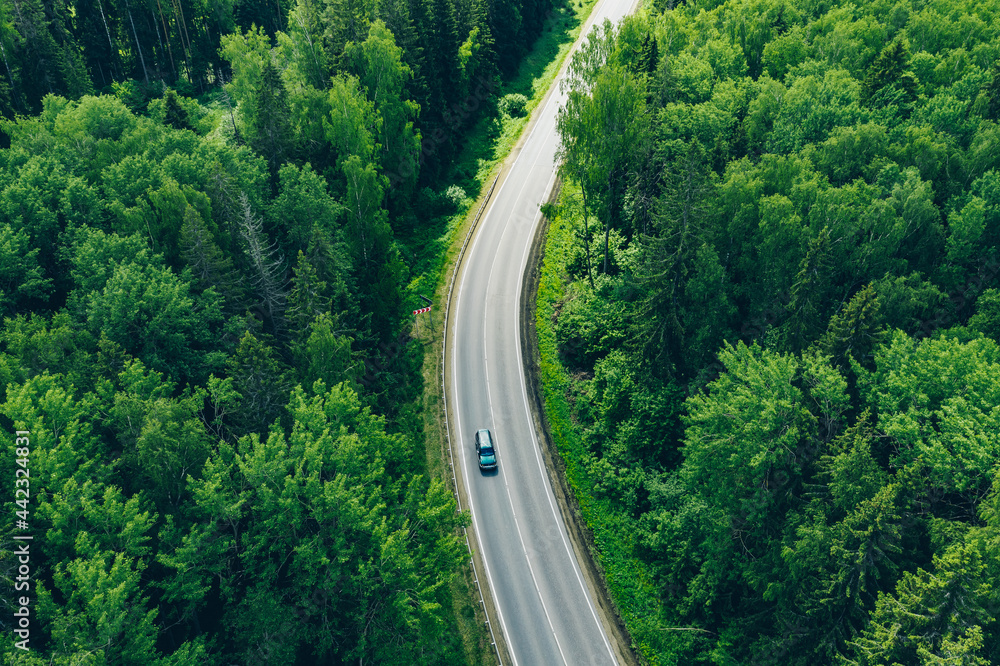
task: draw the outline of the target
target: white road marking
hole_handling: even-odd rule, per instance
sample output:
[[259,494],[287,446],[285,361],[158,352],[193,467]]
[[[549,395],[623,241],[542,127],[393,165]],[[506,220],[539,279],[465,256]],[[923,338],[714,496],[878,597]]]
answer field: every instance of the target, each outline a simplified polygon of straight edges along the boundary
[[[618,664],[602,624],[597,616],[596,609],[591,601],[589,591],[586,587],[582,578],[575,555],[570,548],[563,529],[558,529],[559,534],[568,555],[573,564],[573,570],[580,585],[592,614],[593,619],[598,627],[613,664]],[[527,421],[532,424],[532,419],[527,394],[521,345],[517,344],[518,362],[518,375],[522,391],[522,395]],[[540,476],[547,483],[547,476],[540,455],[540,448],[536,436],[535,427],[529,427]],[[520,322],[520,307],[521,291],[519,290],[514,309],[515,334],[519,340]],[[558,515],[553,499],[553,492],[546,493],[553,516],[556,521],[557,526],[562,527],[562,518]],[[531,246],[530,242],[525,245],[520,270],[520,275],[524,275],[527,263],[528,252]],[[546,187],[543,194],[549,192],[555,177],[555,172]],[[539,212],[535,218],[532,228],[537,225]]]
[[[464,444],[464,438],[461,423],[461,411],[458,407],[458,385],[460,375],[457,371],[460,356],[456,353],[452,365],[455,412],[457,438],[462,452],[461,458],[463,471],[466,480],[472,479],[467,469],[467,448]],[[514,666],[518,664],[511,635],[506,626],[501,607],[494,597],[495,606]],[[477,542],[483,548],[483,541],[481,537],[474,507],[473,493],[469,490],[468,495],[470,511]],[[469,264],[466,264],[455,302],[455,327],[459,320],[458,314],[464,280]],[[484,554],[482,559],[491,594],[494,595],[495,586],[490,571],[488,561]],[[456,347],[459,340],[456,335]]]
[[[504,475],[505,487],[515,526],[528,568],[542,608],[565,666],[569,666],[556,632],[544,599],[541,593],[536,577],[517,518],[505,471],[501,470]],[[485,352],[486,347],[486,336],[488,331],[489,295],[497,259],[499,253],[494,253],[489,273],[486,290],[487,298],[484,304],[483,329],[484,365],[488,401],[493,429],[497,432],[497,423],[495,418],[490,389],[488,363]],[[507,215],[501,235],[501,243],[509,228],[512,215]],[[526,178],[524,183],[516,196],[515,201],[519,200],[521,195],[528,182]],[[499,447],[494,450],[498,451]]]

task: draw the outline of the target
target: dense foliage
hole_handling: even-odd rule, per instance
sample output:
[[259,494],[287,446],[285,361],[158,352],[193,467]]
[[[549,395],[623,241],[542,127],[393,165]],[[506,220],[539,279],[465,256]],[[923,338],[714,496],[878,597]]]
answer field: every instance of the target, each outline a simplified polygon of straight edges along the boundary
[[[0,0],[0,237],[0,417],[5,432],[30,430],[31,653],[14,649],[7,604],[0,647],[6,664],[466,663],[450,585],[469,553],[458,528],[466,521],[445,484],[429,478],[419,416],[422,348],[406,335],[412,257],[444,250],[408,248],[399,238],[437,237],[466,196],[458,185],[438,195],[431,187],[483,110],[493,111],[501,77],[512,72],[540,28],[548,3],[531,0],[356,3],[142,3]],[[9,591],[16,571],[12,536],[24,533],[8,520],[0,533],[0,574]],[[523,115],[526,97],[510,94],[501,106],[505,116]],[[7,487],[14,488],[14,439],[5,437]],[[18,509],[10,493],[3,500],[8,517]]]
[[[1000,664],[1000,504],[1000,127],[1000,3],[957,0],[846,2],[730,0],[723,2],[658,3],[646,14],[596,32],[571,64],[567,103],[559,119],[568,187],[555,211],[575,225],[575,248],[566,263],[568,283],[554,323],[561,361],[575,379],[567,390],[581,437],[566,453],[584,464],[590,515],[601,517],[597,543],[628,543],[656,591],[659,616],[651,629],[641,598],[617,598],[641,652],[654,663],[775,664]],[[607,557],[612,588],[627,563]]]
[[[381,285],[366,275],[362,253],[395,252],[390,237],[363,245],[352,232],[370,221],[342,222],[344,206],[311,167],[285,163],[278,171],[277,195],[271,195],[266,161],[247,149],[134,115],[112,97],[85,97],[77,102],[47,96],[43,114],[5,125],[13,146],[1,153],[0,192],[5,275],[0,359],[6,428],[31,430],[32,520],[36,543],[37,620],[32,652],[39,663],[77,663],[88,653],[95,663],[209,663],[227,653],[243,663],[359,659],[393,663],[401,646],[424,652],[427,663],[455,651],[453,640],[441,637],[443,586],[463,559],[464,545],[453,532],[462,519],[446,486],[424,477],[407,418],[396,408],[391,427],[371,409],[413,400],[413,350],[382,344],[398,327],[399,275]],[[380,294],[381,310],[368,305]],[[292,267],[281,256],[298,257]]]
[[[476,106],[486,98],[472,94],[479,88],[493,89],[496,74],[512,75],[538,33],[552,5],[548,0],[431,0],[371,2],[316,0],[240,0],[229,2],[94,0],[1,0],[0,7],[0,116],[38,113],[47,93],[75,99],[94,92],[115,93],[132,109],[140,111],[167,86],[188,95],[210,93],[223,81],[233,81],[232,95],[242,101],[254,93],[281,107],[287,94],[286,114],[274,115],[270,106],[247,109],[252,133],[261,131],[261,123],[272,125],[270,138],[250,137],[276,151],[296,152],[321,172],[315,141],[324,137],[316,105],[324,105],[333,75],[345,72],[361,79],[361,86],[369,86],[373,73],[364,71],[374,53],[380,67],[394,56],[403,68],[383,79],[380,100],[393,91],[392,105],[408,106],[393,88],[405,87],[405,97],[421,108],[418,129],[433,140],[427,151],[427,161],[437,169],[458,144],[473,99]],[[381,109],[385,134],[396,141],[395,130],[416,116],[413,108]],[[272,56],[288,90],[281,94],[274,73],[264,78],[260,52],[270,46],[276,47]],[[383,150],[393,156],[393,146],[381,140]],[[394,44],[389,50],[384,43],[390,33]],[[358,48],[368,39],[376,40],[369,48]],[[378,22],[383,27],[373,33],[370,27]]]

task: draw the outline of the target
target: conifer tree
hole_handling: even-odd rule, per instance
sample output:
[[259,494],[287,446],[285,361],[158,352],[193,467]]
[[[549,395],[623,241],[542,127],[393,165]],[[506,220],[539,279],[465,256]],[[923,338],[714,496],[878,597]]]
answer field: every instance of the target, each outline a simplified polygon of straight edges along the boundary
[[907,42],[902,38],[897,38],[884,48],[868,68],[862,86],[864,99],[873,106],[883,106],[887,104],[898,104],[903,111],[908,110],[917,97],[917,80],[909,69],[910,54]]
[[177,94],[171,89],[167,89],[164,95],[164,99],[166,111],[164,122],[168,125],[176,129],[193,129],[186,110],[180,105]]
[[239,434],[262,433],[280,416],[287,400],[287,392],[290,386],[287,380],[287,369],[278,357],[273,348],[248,331],[240,341],[235,352],[227,363],[229,377],[233,380],[233,389],[241,396],[233,416],[236,430]]
[[234,279],[232,261],[223,253],[207,228],[200,214],[189,203],[185,210],[183,224],[180,231],[180,239],[181,257],[190,269],[198,287],[202,290],[212,287],[225,298],[229,306],[236,306],[239,300],[240,291]]
[[319,279],[316,269],[300,249],[291,282],[292,286],[288,299],[287,318],[290,330],[295,338],[300,338],[306,334],[309,324],[320,315],[330,313],[331,300],[327,295],[328,289],[326,283]]
[[260,216],[254,213],[245,192],[241,192],[238,199],[239,208],[238,231],[242,241],[243,250],[248,266],[251,286],[257,297],[261,313],[271,324],[275,331],[279,330],[287,299],[284,276],[284,259],[278,255],[277,246],[268,239],[264,233]]
[[247,140],[254,149],[266,158],[272,175],[276,176],[278,168],[290,157],[293,149],[290,119],[291,113],[284,84],[272,62],[268,59],[265,63],[259,84],[249,106],[247,121]]
[[852,297],[842,310],[832,317],[826,332],[815,344],[821,352],[832,357],[833,361],[846,369],[846,362],[849,357],[862,362],[867,361],[874,352],[875,348],[885,340],[885,335],[881,328],[880,305],[874,284],[870,283]]
[[824,227],[818,235],[810,241],[807,252],[801,261],[798,274],[791,290],[791,299],[787,307],[790,316],[787,324],[791,348],[797,350],[801,349],[813,340],[826,310],[825,298],[829,289],[829,280],[832,268],[831,263],[831,245],[829,228]]

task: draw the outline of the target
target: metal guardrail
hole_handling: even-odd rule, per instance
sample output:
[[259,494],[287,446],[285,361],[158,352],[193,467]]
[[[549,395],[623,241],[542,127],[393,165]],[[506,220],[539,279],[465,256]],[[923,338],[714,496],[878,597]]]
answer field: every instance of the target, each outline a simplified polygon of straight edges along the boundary
[[[455,468],[453,451],[451,444],[450,422],[448,418],[447,397],[445,382],[445,357],[446,353],[451,300],[455,281],[459,272],[466,249],[487,204],[490,200],[500,176],[498,173],[481,205],[465,238],[457,258],[450,282],[444,308],[441,366],[441,384],[444,409],[445,433],[453,482],[453,487],[458,511],[462,511],[462,506]],[[467,548],[470,554],[470,562],[481,604],[491,636],[491,644],[495,652],[499,666],[504,666],[499,650],[479,580],[467,528],[463,528]]]

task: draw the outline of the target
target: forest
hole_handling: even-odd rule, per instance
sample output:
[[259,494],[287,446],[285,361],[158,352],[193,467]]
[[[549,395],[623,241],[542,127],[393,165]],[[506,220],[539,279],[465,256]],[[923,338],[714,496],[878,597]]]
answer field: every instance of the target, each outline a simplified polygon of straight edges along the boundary
[[[458,607],[451,584],[470,559],[451,488],[428,469],[421,410],[423,346],[408,336],[421,281],[446,248],[448,220],[472,205],[463,188],[477,184],[476,168],[455,159],[475,134],[495,141],[504,121],[523,112],[524,95],[502,95],[553,10],[548,0],[444,0],[220,2],[108,0],[0,0],[0,421],[4,430],[6,487],[30,487],[30,501],[5,493],[0,555],[3,661],[20,664],[470,664],[469,639],[457,632]],[[14,647],[15,538],[31,535],[31,650]]]
[[656,0],[637,15],[596,31],[572,61],[559,123],[565,183],[559,200],[544,210],[551,221],[537,315],[546,411],[611,592],[641,657],[650,664],[986,665],[1000,663],[1000,161],[1000,2],[956,0],[690,0]]

